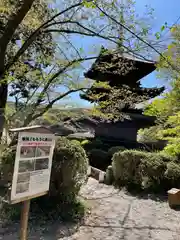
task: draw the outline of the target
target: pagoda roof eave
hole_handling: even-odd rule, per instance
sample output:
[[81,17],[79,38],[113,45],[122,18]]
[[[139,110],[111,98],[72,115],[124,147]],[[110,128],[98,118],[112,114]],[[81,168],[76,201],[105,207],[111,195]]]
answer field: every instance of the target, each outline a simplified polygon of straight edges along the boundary
[[141,128],[145,128],[149,127],[154,126],[156,121],[156,117],[154,116],[148,116],[143,114],[135,113],[128,113],[128,114],[133,121],[137,121],[136,122],[140,127]]
[[155,65],[157,64],[157,61],[153,61],[145,58],[141,58],[134,54],[130,53],[128,53],[124,52],[123,54],[122,52],[122,55],[124,58],[138,62],[141,62],[147,64],[145,63]]
[[127,79],[136,82],[147,75],[154,71],[156,67],[157,62],[146,59],[142,59],[138,57],[134,54],[124,53],[120,53],[116,51],[110,51],[112,52],[102,53],[101,51],[95,62],[93,63],[91,68],[85,73],[84,74],[85,77],[95,80],[100,81],[107,81],[118,80],[122,82],[126,83]]
[[[80,94],[80,96],[81,98],[86,100],[93,101],[93,94],[98,94],[102,93],[103,95],[98,97],[97,101],[101,101],[105,98],[107,98],[106,101],[108,98],[108,94],[110,94],[111,90],[111,89],[100,87],[93,87],[92,85],[92,87],[85,92],[86,93]],[[140,95],[146,94],[145,95],[149,96],[149,99],[151,99],[160,95],[165,89],[164,87],[156,88],[158,87],[155,87],[151,88],[134,88],[133,87],[132,92],[139,94]]]

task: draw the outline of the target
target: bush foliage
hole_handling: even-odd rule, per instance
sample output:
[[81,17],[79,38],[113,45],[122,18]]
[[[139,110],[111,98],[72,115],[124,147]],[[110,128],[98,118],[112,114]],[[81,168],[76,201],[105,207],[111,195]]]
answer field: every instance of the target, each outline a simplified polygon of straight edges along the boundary
[[113,155],[117,152],[126,150],[126,148],[122,146],[113,146],[115,147],[111,147],[108,151],[109,158],[110,156],[112,158]]
[[10,182],[12,181],[12,176],[14,167],[14,163],[16,151],[16,148],[13,147],[9,148],[7,146],[7,148],[0,152],[0,167],[1,175],[1,179],[5,181]]
[[127,151],[119,152],[115,153],[112,160],[112,164],[115,181],[119,184],[125,185],[128,184],[128,185],[131,184],[139,185],[140,183],[139,166],[143,158],[144,160],[145,156],[145,153],[143,152],[132,150],[125,150]]
[[[77,196],[81,186],[85,183],[87,179],[88,159],[85,152],[80,143],[63,138],[59,138],[56,142],[53,158],[51,176],[49,192],[48,194],[42,197],[34,199],[32,202],[33,208],[36,213],[38,212],[42,214],[42,210],[48,214],[53,213],[53,216],[63,217],[64,218],[73,216],[71,215],[76,215],[75,218],[79,213],[79,208],[82,216],[82,211],[83,207],[78,201]],[[8,149],[2,153],[0,158],[1,162],[1,172],[6,176],[7,172],[12,174],[15,156],[15,151],[11,149]],[[12,215],[11,210],[8,214]],[[18,209],[18,206],[15,208]]]
[[169,157],[163,153],[159,152],[155,153],[144,152],[133,150],[126,150],[124,151],[115,153],[112,160],[112,165],[115,183],[120,186],[133,186],[140,189],[146,189],[161,190],[163,191],[168,189],[171,187],[180,187],[180,163],[178,163],[177,159],[173,158],[174,157]]
[[159,137],[162,139],[168,140],[168,145],[164,148],[164,152],[171,156],[177,156],[180,160],[180,111],[177,112],[177,113],[172,116],[169,116],[166,122],[166,126],[165,129],[159,132]]
[[[71,141],[66,138],[62,137],[57,140],[55,146],[52,164],[51,179],[50,184],[49,195],[58,198],[61,194],[65,195],[71,193],[76,195],[80,189],[81,185],[84,183],[87,178],[88,159],[84,150],[78,141]],[[7,149],[2,153],[0,158],[1,164],[1,168],[2,174],[5,170],[6,174],[8,169],[12,174],[15,156],[15,150],[11,148],[12,149]]]
[[86,182],[87,178],[88,160],[86,154],[84,150],[79,143],[75,142],[76,141],[71,141],[63,137],[57,140],[54,152],[51,176],[50,188],[49,195],[58,199],[66,196],[68,197],[72,197],[77,195],[79,191],[81,186]]

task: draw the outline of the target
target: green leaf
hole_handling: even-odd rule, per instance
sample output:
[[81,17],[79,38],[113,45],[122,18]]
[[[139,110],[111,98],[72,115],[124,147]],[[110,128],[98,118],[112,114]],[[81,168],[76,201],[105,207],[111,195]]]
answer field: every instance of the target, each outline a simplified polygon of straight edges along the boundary
[[155,35],[157,40],[159,40],[161,36],[161,35],[158,31]]
[[164,25],[161,27],[161,31],[164,31],[165,30],[165,26]]
[[85,3],[83,3],[86,8],[96,8],[96,6],[93,2],[85,1],[83,2]]
[[81,53],[85,52],[84,51],[82,47],[79,49],[80,54]]
[[148,33],[148,29],[147,28],[143,28],[142,31],[143,35],[147,35]]

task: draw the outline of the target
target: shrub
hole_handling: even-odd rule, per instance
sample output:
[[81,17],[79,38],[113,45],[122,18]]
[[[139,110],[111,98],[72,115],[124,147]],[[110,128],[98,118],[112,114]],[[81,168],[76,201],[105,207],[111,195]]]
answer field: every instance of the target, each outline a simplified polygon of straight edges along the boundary
[[69,141],[71,141],[71,143],[76,144],[82,145],[81,144],[81,142],[77,140],[74,139]]
[[[74,142],[62,137],[57,140],[54,152],[53,159],[51,178],[49,195],[57,198],[66,198],[66,196],[69,198],[77,195],[80,189],[80,188],[85,182],[87,178],[88,160],[86,154],[84,150],[79,143]],[[72,199],[66,199],[68,201]]]
[[0,159],[1,177],[2,179],[8,182],[11,182],[12,181],[12,177],[14,166],[15,156],[16,152],[16,148],[14,147],[8,148],[7,146],[7,148],[2,151],[1,151],[0,155]]
[[159,132],[159,138],[161,139],[168,140],[168,144],[167,145],[164,149],[164,152],[168,154],[169,155],[174,156],[178,156],[176,157],[180,158],[180,111],[177,111],[173,116],[169,116],[165,123],[164,124],[164,129],[160,131]]
[[169,143],[164,149],[164,153],[168,154],[170,156],[176,157],[180,159],[180,137],[176,142],[175,140]]
[[8,148],[7,146],[7,148],[2,151],[1,150],[0,159],[1,165],[6,164],[8,164],[13,165],[14,163],[16,151],[16,148],[14,147]]
[[159,130],[159,126],[151,126],[153,127],[142,129],[141,128],[138,132],[138,142],[144,142],[142,143],[149,142],[155,142],[159,139],[157,137],[157,133]]
[[107,152],[104,151],[100,149],[92,149],[89,154],[89,158],[90,164],[91,165],[94,167],[98,168],[102,170],[105,170],[109,164],[108,163],[108,156]]
[[179,157],[170,155],[164,151],[160,151],[160,152],[157,153],[162,157],[163,161],[167,163],[172,161],[173,162],[177,162],[178,160],[178,158]]
[[115,147],[111,147],[108,151],[108,156],[112,158],[115,153],[117,152],[126,150],[126,148],[122,146],[113,146]]
[[139,169],[141,177],[141,183],[143,188],[147,188],[150,187],[155,188],[159,188],[160,184],[161,184],[163,179],[164,179],[164,174],[166,170],[166,163],[163,158],[159,153],[146,153],[146,157],[142,159],[140,164]]
[[82,185],[86,182],[87,178],[88,163],[88,159],[84,150],[80,144],[74,141],[71,141],[64,137],[60,137],[56,142],[53,158],[49,194],[37,199],[35,202],[37,205],[37,212],[39,207],[45,211],[49,216],[51,212],[51,217],[55,218],[59,217],[65,219],[72,219],[77,218],[78,215],[83,216],[82,212],[83,206],[77,200],[77,196]]
[[165,173],[165,177],[169,180],[167,181],[171,181],[171,183],[176,185],[176,187],[180,187],[180,164],[171,161],[171,163],[170,161],[167,165],[167,168]]
[[162,152],[152,153],[133,150],[125,150],[127,151],[119,152],[114,154],[113,159],[112,165],[115,183],[120,186],[124,185],[125,186],[132,186],[137,187],[143,189],[160,190],[166,190],[172,187],[178,187],[180,184],[180,165],[174,157],[170,157]]
[[[76,195],[80,189],[81,186],[85,181],[87,177],[88,161],[86,154],[84,150],[81,146],[79,142],[73,140],[71,141],[66,138],[59,138],[56,142],[53,158],[51,176],[50,186],[49,193],[50,196],[54,196],[58,198],[59,195],[63,194],[63,195],[71,193]],[[2,172],[6,168],[12,172],[14,163],[15,155],[15,151],[11,149],[7,149],[1,154]]]
[[[53,216],[61,217],[65,217],[73,215],[78,215],[79,209],[82,213],[83,206],[77,201],[77,195],[79,191],[81,186],[86,182],[87,178],[88,160],[86,154],[84,150],[79,143],[69,140],[65,138],[59,138],[56,142],[56,144],[53,157],[52,168],[50,184],[49,193],[43,197],[37,198],[32,201],[33,208],[36,213],[42,214],[42,209],[47,214],[53,213]],[[5,165],[10,164],[12,172],[15,155],[15,152],[8,148],[7,151],[1,154],[1,158],[2,166]]]
[[125,150],[127,151],[119,152],[118,152],[113,155],[112,164],[114,176],[116,182],[121,185],[127,185],[131,184],[140,185],[141,183],[141,181],[139,171],[139,166],[141,162],[141,160],[145,158],[146,157],[146,153],[144,152],[133,150]]

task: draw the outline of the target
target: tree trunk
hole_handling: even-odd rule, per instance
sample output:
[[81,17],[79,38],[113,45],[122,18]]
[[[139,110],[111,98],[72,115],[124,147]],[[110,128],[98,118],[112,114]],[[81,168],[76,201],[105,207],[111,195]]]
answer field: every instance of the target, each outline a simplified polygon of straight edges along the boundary
[[7,99],[7,92],[8,88],[7,83],[4,83],[0,85],[0,139],[1,139],[3,131],[3,127],[5,122],[5,110]]
[[6,70],[5,61],[6,49],[20,23],[21,23],[33,4],[34,0],[22,0],[17,6],[17,12],[12,14],[9,18],[9,19],[5,27],[5,29],[1,37],[0,38],[0,140],[3,132],[3,128],[5,120],[5,109],[7,101],[8,89],[8,84],[6,80],[5,82],[4,75]]
[[5,57],[5,51],[2,52],[2,49],[0,45],[0,51],[1,49],[0,54],[1,52],[0,57],[0,139],[1,141],[3,131],[3,127],[5,122],[5,109],[7,101],[8,87],[8,85],[5,79],[4,78],[4,71],[5,65],[4,61]]

